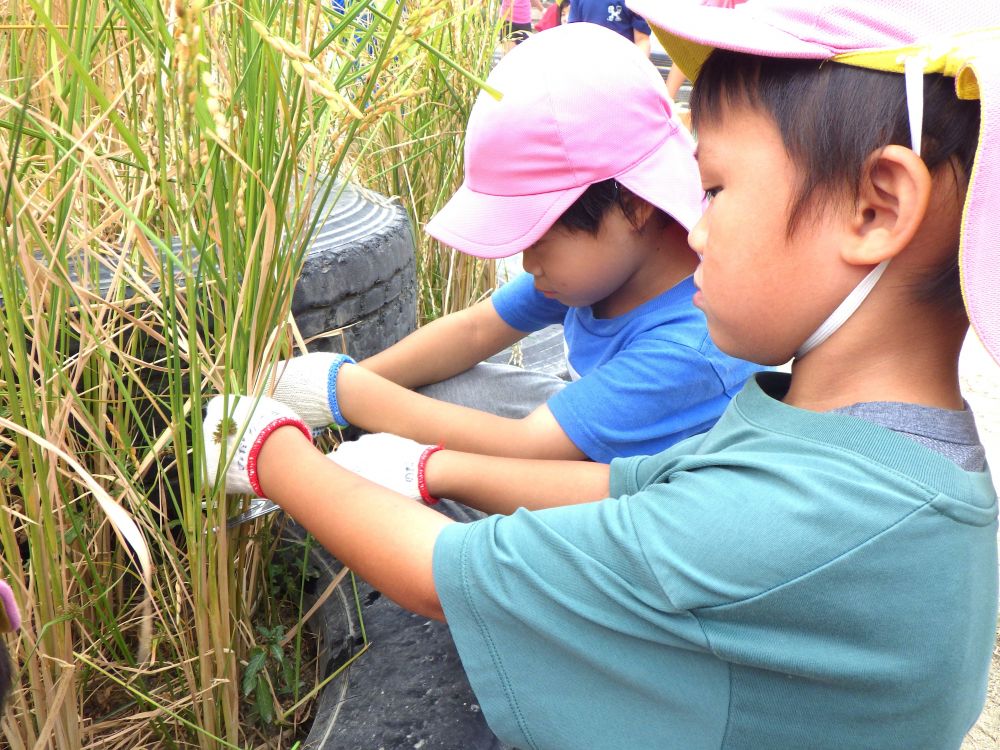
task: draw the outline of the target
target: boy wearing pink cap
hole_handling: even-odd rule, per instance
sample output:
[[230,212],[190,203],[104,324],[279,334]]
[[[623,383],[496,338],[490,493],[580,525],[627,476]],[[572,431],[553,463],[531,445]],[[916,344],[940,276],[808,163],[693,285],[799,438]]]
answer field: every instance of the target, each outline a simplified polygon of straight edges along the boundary
[[[519,748],[594,748],[956,750],[982,708],[997,616],[997,496],[971,414],[958,388],[958,356],[970,323],[994,358],[1000,359],[1000,309],[995,292],[1000,260],[995,214],[1000,198],[1000,10],[992,0],[945,5],[932,0],[752,0],[732,10],[632,0],[659,31],[669,54],[696,78],[692,103],[703,186],[713,202],[690,236],[702,259],[694,279],[713,336],[726,351],[768,365],[794,358],[792,373],[763,373],[746,385],[713,429],[654,456],[596,464],[487,459],[440,451],[422,466],[429,491],[460,497],[474,467],[483,504],[502,515],[459,525],[345,471],[311,447],[299,430],[271,427],[297,418],[281,404],[239,399],[231,418],[254,417],[247,435],[218,447],[236,454],[225,480],[244,487],[249,476],[343,561],[396,601],[430,617],[445,618],[486,718],[501,739]],[[227,409],[216,399],[205,420],[207,436]]]
[[[489,259],[521,254],[525,273],[501,287],[490,299],[432,323],[358,366],[340,355],[314,353],[279,364],[274,398],[293,407],[314,427],[350,423],[371,432],[391,432],[414,440],[487,455],[608,461],[618,456],[651,454],[710,427],[757,366],[722,354],[710,339],[703,314],[694,307],[692,274],[698,260],[686,241],[704,206],[691,137],[676,119],[655,68],[620,36],[590,24],[554,28],[545,40],[531,39],[501,60],[488,79],[503,99],[481,93],[467,126],[464,183],[426,227],[428,233],[463,252]],[[563,325],[570,380],[501,364],[478,364],[531,333],[557,322]],[[568,71],[562,61],[580,58]]]

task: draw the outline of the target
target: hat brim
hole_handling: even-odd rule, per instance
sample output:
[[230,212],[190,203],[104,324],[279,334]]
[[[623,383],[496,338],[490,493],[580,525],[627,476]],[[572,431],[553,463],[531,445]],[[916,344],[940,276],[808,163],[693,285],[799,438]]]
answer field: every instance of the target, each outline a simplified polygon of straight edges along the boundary
[[704,6],[693,3],[664,3],[659,0],[625,0],[629,9],[646,19],[674,64],[678,66],[690,80],[695,81],[704,62],[713,49],[718,48],[750,54],[797,59],[828,59],[836,53],[821,45],[802,40],[754,17],[751,3],[731,8]]
[[588,185],[547,193],[519,196],[492,195],[473,191],[464,181],[451,199],[425,226],[426,232],[439,241],[464,253],[487,259],[508,257],[522,251],[536,242],[576,200],[587,189]]
[[705,207],[704,195],[697,163],[694,157],[694,145],[692,137],[679,123],[673,122],[674,132],[651,153],[614,177],[617,181],[631,192],[667,213],[690,232],[700,219]]
[[[521,196],[502,196],[476,192],[463,182],[451,199],[425,226],[427,233],[443,243],[465,253],[487,259],[503,258],[525,250],[541,238],[587,189],[591,183],[553,192]],[[697,223],[704,209],[699,172],[693,155],[694,147],[691,137],[677,122],[672,122],[670,132],[659,145],[636,162],[607,179],[615,179],[631,192],[666,212],[689,231]]]
[[963,294],[972,328],[994,360],[1000,363],[1000,295],[995,291],[1000,277],[1000,228],[996,221],[996,209],[1000,201],[1000,50],[984,49],[981,56],[971,62],[970,67],[978,80],[981,109],[981,127],[977,152],[964,207],[959,262]]

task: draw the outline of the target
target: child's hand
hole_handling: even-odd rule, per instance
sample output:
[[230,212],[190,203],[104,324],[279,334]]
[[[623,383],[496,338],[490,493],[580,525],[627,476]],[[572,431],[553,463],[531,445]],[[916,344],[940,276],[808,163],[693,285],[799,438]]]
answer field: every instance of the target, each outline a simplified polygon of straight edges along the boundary
[[328,458],[343,467],[375,483],[415,500],[422,500],[429,505],[437,502],[426,487],[425,470],[427,459],[441,447],[421,444],[406,438],[387,433],[376,433],[363,436],[357,440],[343,443],[334,451],[328,454]]
[[276,381],[273,398],[279,402],[294,408],[309,427],[325,427],[333,423],[342,428],[349,426],[338,407],[336,383],[340,367],[347,363],[355,364],[355,360],[343,354],[316,352],[281,361],[275,366],[274,375]]
[[205,463],[210,481],[215,483],[224,444],[226,457],[229,461],[225,477],[225,489],[228,494],[253,494],[264,497],[257,474],[257,457],[268,436],[279,427],[290,425],[297,426],[311,442],[310,430],[297,414],[287,407],[270,398],[231,395],[214,397],[208,404],[203,424],[205,451]]

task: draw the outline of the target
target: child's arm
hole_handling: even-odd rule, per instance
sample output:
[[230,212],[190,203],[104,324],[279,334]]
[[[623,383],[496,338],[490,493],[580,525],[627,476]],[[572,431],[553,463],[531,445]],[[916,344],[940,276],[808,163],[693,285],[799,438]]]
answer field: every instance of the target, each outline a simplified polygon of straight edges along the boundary
[[569,461],[503,458],[444,450],[434,454],[427,464],[427,482],[430,493],[436,497],[447,497],[489,514],[509,514],[522,507],[531,510],[598,501],[609,497],[610,465],[583,461]]
[[668,93],[672,100],[676,100],[679,92],[686,79],[686,75],[684,73],[676,63],[672,63],[666,82]]
[[433,578],[432,561],[434,545],[441,530],[453,521],[429,508],[366,480],[329,461],[294,426],[276,429],[266,440],[257,455],[256,469],[263,492],[317,538],[320,544],[366,581],[401,606],[424,616],[444,620]]
[[508,325],[496,311],[491,300],[487,299],[468,308],[439,318],[424,326],[387,349],[361,362],[362,367],[406,388],[414,388],[443,380],[466,370],[523,338],[527,334]]
[[605,464],[586,462],[502,458],[445,450],[387,433],[363,435],[357,440],[344,443],[327,455],[330,460],[355,473],[416,500],[446,497],[490,514],[509,514],[521,507],[534,510],[550,507],[591,502],[607,498],[610,487],[610,467]]
[[[398,493],[371,482],[331,461],[312,445],[307,428],[290,409],[268,398],[217,397],[210,402],[203,425],[205,464],[213,481],[223,452],[232,457],[226,470],[226,489],[230,492],[252,492],[272,499],[312,533],[325,548],[400,605],[424,615],[443,619],[432,576],[432,553],[439,532],[452,521],[437,512]],[[607,467],[584,463],[504,460],[439,451],[426,461],[426,476],[431,492],[472,497],[480,494],[509,508],[517,505],[511,499],[544,498],[552,505],[599,500],[608,493]]]
[[355,425],[369,432],[388,432],[426,443],[442,443],[453,449],[490,455],[533,458],[579,460],[585,458],[545,405],[523,419],[503,418],[490,413],[429,398],[409,389],[456,375],[525,336],[525,332],[509,326],[497,312],[491,300],[487,300],[467,309],[434,321],[383,352],[364,361],[361,365],[345,364],[343,355],[320,353],[307,354],[279,364],[273,397],[297,410],[312,428],[334,423]]
[[528,458],[579,460],[586,457],[569,438],[547,407],[543,405],[523,419],[504,418],[490,413],[433,399],[403,388],[361,367],[346,365],[341,367],[336,380],[337,397],[343,417],[349,422],[371,432],[390,432],[424,443],[440,443],[452,449],[487,455]]

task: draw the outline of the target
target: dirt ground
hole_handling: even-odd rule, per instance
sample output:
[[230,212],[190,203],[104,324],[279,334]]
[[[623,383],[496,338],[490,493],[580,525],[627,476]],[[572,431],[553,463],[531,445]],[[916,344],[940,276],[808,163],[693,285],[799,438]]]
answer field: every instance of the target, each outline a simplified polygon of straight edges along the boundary
[[[1000,367],[992,362],[974,336],[970,336],[963,351],[960,369],[962,376],[964,393],[976,416],[979,430],[995,479],[1000,487]],[[998,635],[991,671],[986,705],[980,718],[962,746],[962,750],[1000,750],[1000,635]]]

